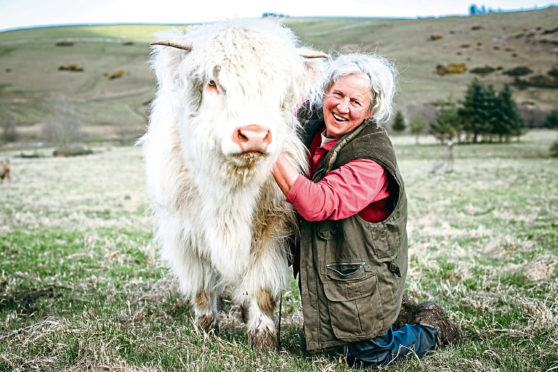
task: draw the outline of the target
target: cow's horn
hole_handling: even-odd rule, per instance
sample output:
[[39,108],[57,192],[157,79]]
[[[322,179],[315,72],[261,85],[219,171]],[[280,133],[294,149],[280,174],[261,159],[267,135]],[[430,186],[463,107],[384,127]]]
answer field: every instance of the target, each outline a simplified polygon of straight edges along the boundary
[[173,40],[163,40],[152,42],[151,45],[159,45],[172,47],[188,51],[192,51],[192,42],[188,40],[180,39],[175,39]]
[[304,58],[325,58],[325,59],[329,58],[329,55],[322,52],[308,49],[300,48],[297,49],[297,50],[300,56]]

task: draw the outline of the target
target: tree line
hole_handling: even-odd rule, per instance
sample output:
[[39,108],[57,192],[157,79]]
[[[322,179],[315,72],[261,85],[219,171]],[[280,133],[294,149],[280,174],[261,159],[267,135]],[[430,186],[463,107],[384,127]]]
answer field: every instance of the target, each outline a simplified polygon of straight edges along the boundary
[[495,10],[489,7],[488,9],[484,6],[486,5],[477,6],[476,4],[472,4],[469,8],[469,15],[473,16],[478,15],[480,15],[490,13],[501,12],[502,10],[501,9]]
[[[458,104],[451,101],[441,104],[435,121],[430,124],[430,132],[442,143],[452,140],[475,143],[482,142],[509,142],[512,137],[518,137],[522,134],[524,126],[523,120],[513,99],[510,85],[504,85],[502,89],[498,91],[491,85],[485,85],[476,78],[468,86],[464,99]],[[411,133],[416,134],[418,143],[418,136],[426,130],[426,126],[419,118],[414,118],[410,124]],[[395,132],[405,130],[405,123],[402,114],[397,112],[392,128]]]
[[509,141],[511,137],[521,136],[524,126],[523,120],[513,99],[510,86],[506,84],[498,93],[493,85],[481,83],[478,79],[474,79],[469,85],[464,98],[460,106],[450,102],[443,105],[438,113],[436,121],[431,125],[431,131],[440,141],[457,139],[458,143],[462,141],[476,143],[480,141],[487,142],[494,142],[496,138],[498,142]]

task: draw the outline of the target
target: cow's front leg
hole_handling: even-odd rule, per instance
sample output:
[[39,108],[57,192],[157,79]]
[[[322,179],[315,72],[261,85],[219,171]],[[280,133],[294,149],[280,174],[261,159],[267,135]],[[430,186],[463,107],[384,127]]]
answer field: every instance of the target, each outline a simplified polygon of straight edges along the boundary
[[215,292],[210,293],[202,289],[195,295],[193,306],[196,320],[196,325],[201,328],[206,332],[218,332],[219,329],[218,324],[218,313],[217,304],[218,294]]
[[[248,270],[243,277],[239,286],[234,290],[234,301],[243,305],[243,314],[247,324],[248,339],[254,349],[263,349],[278,348],[278,339],[274,319],[274,312],[279,296],[287,284],[289,275],[286,255],[287,249],[278,241],[266,241],[262,239],[256,239],[253,243]],[[274,236],[273,231],[258,235]]]
[[163,219],[161,225],[172,227],[160,231],[163,241],[163,247],[162,254],[165,261],[169,262],[174,272],[177,276],[179,280],[180,290],[190,302],[194,310],[195,320],[196,324],[206,332],[218,329],[218,315],[216,303],[220,293],[216,288],[217,276],[208,264],[199,257],[192,245],[189,241],[183,241],[182,236],[186,234],[178,228],[172,228],[180,225],[180,221],[170,217],[167,219]]
[[255,295],[247,298],[243,305],[243,315],[247,322],[248,334],[248,339],[253,348],[260,350],[274,349],[278,348],[278,341],[276,329],[273,316],[276,305],[276,299],[267,288],[262,288],[257,291]]

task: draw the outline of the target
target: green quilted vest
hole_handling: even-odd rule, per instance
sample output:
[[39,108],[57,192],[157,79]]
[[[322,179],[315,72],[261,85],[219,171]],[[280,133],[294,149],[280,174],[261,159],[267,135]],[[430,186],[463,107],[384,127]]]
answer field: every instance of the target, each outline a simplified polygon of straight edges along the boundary
[[[329,172],[355,159],[370,159],[382,165],[388,174],[390,199],[393,204],[393,212],[382,222],[370,223],[355,215],[343,220],[311,222],[303,221],[301,225],[301,259],[300,264],[301,286],[306,342],[308,350],[330,347],[372,338],[386,331],[395,321],[398,316],[407,269],[407,203],[404,186],[396,161],[393,147],[384,129],[377,126],[374,122],[367,120],[351,132],[343,136],[328,153],[312,177],[312,181],[317,182]],[[305,127],[303,139],[308,147],[315,133],[324,127],[323,120],[311,120]]]

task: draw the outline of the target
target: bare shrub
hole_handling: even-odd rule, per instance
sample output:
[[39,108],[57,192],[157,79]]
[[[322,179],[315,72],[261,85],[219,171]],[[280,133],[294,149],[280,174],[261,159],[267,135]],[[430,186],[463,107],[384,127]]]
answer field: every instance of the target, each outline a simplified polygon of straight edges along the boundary
[[41,130],[41,138],[49,143],[66,146],[70,144],[85,139],[85,134],[81,131],[82,123],[78,115],[73,104],[66,97],[59,95],[54,95],[47,101],[51,111],[51,117],[49,121],[44,124]]
[[17,141],[19,137],[15,123],[14,118],[8,114],[3,114],[2,120],[0,124],[2,129],[0,136],[0,141],[5,143]]
[[519,112],[524,121],[525,127],[528,128],[542,128],[546,118],[548,114],[548,112],[536,106],[525,104],[519,104],[518,107]]

